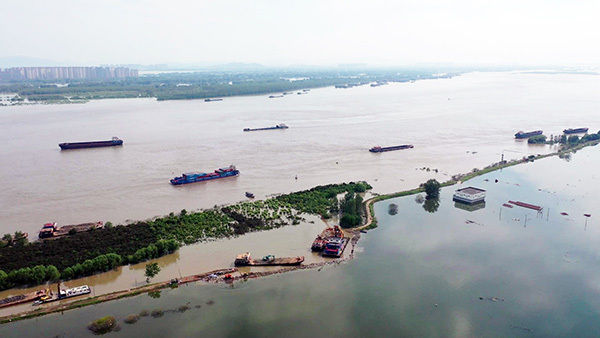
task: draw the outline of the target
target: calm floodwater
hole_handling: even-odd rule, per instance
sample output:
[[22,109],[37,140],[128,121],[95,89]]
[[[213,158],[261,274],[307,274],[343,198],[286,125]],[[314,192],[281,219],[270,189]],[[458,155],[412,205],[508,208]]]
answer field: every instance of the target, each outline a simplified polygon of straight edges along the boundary
[[[158,102],[144,99],[94,101],[83,105],[0,107],[0,152],[4,165],[0,166],[0,233],[23,230],[35,237],[41,224],[50,220],[65,224],[98,220],[120,222],[130,219],[144,219],[185,208],[191,210],[242,200],[245,191],[252,191],[260,198],[271,194],[300,190],[320,184],[367,179],[379,193],[410,189],[432,176],[445,181],[450,175],[498,161],[502,152],[507,159],[551,151],[548,146],[530,146],[511,137],[518,130],[542,129],[548,134],[557,134],[566,127],[588,126],[595,132],[600,126],[599,76],[587,75],[499,73],[473,73],[450,79],[420,81],[372,88],[362,87],[342,90],[331,88],[313,90],[307,95],[290,95],[276,100],[262,96],[228,98],[221,102],[185,101]],[[251,250],[254,254],[303,255],[314,261],[307,247],[324,224],[316,222],[214,242],[183,247],[178,253],[157,260],[163,269],[155,280],[167,280],[173,277],[229,266],[234,254]],[[67,283],[71,285],[90,284],[96,295],[143,284],[143,263]],[[183,171],[212,169],[235,163],[242,172],[240,177],[173,188],[167,180]],[[336,276],[316,284],[312,280],[322,273],[301,272],[285,276],[247,283],[255,290],[269,290],[284,280],[294,283],[307,283],[302,287],[327,291],[346,287],[332,283]],[[109,138],[117,135],[126,141],[123,148],[90,149],[60,152],[58,142]],[[568,179],[569,188],[580,183],[551,166],[527,178],[542,186],[562,178]],[[366,150],[373,145],[392,145],[414,143],[415,149],[373,155]],[[356,264],[383,276],[371,277],[387,279],[390,272],[362,259],[329,271],[343,271]],[[268,126],[281,122],[289,124],[289,130],[243,133],[242,128]],[[379,228],[364,240],[365,247],[391,236]],[[198,298],[206,297],[222,287],[193,288]],[[0,297],[23,292],[19,289],[0,292]],[[325,311],[311,302],[310,307],[301,311]],[[438,168],[439,174],[418,170],[423,167]],[[0,312],[28,310],[30,304]],[[272,306],[292,306],[279,298]],[[118,302],[108,306],[117,315]],[[416,245],[422,239],[413,237],[409,245]],[[365,292],[379,292],[373,284]],[[361,291],[350,288],[353,299]],[[389,257],[381,261],[376,264],[391,264]],[[347,312],[332,313],[346,319]],[[510,218],[510,210],[504,210],[502,216]],[[305,316],[297,319],[299,324],[311,317]],[[507,267],[497,267],[491,271],[501,271]],[[431,261],[444,258],[431,255]],[[572,196],[579,196],[577,191],[569,191]],[[594,209],[586,204],[579,209]],[[495,240],[492,234],[484,243]]]
[[[486,207],[472,212],[457,208],[452,200],[453,187],[442,190],[438,211],[429,213],[410,196],[377,203],[375,207],[380,227],[369,232],[358,244],[363,248],[354,261],[321,270],[301,271],[228,285],[190,285],[163,292],[158,300],[145,295],[1,326],[1,336],[75,336],[92,335],[85,330],[86,323],[101,316],[113,315],[121,321],[127,314],[154,309],[175,309],[186,304],[192,308],[184,313],[169,312],[159,319],[148,317],[131,326],[120,321],[121,331],[110,336],[209,336],[213,337],[242,336],[398,336],[595,336],[600,328],[600,272],[598,272],[600,233],[594,214],[598,209],[597,197],[599,183],[600,149],[596,147],[579,151],[569,162],[554,157],[479,177],[467,183],[487,190]],[[544,206],[543,213],[517,207],[510,209],[501,206],[511,198]],[[389,203],[399,204],[398,215],[390,216],[387,212]],[[591,218],[584,218],[583,213],[593,213]],[[214,305],[205,304],[213,299]]]

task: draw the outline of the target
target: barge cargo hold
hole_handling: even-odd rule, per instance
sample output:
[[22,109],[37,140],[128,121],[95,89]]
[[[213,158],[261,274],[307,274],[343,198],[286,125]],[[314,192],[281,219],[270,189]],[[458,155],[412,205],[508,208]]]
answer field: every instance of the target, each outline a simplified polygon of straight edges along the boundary
[[111,140],[107,141],[101,141],[79,142],[74,142],[60,143],[59,146],[62,150],[74,149],[93,148],[101,147],[122,146],[124,141],[115,136]]
[[254,128],[244,128],[243,131],[245,132],[256,131],[269,130],[286,129],[290,128],[288,126],[282,123],[272,127]]
[[514,135],[516,139],[525,139],[533,136],[540,135],[544,132],[541,130],[535,130],[537,131],[526,132],[520,131],[518,132]]
[[44,298],[44,299],[50,297],[51,291],[47,289],[45,290],[39,290],[34,292],[8,297],[0,300],[0,308],[31,302]]
[[181,177],[176,177],[170,180],[170,183],[174,185],[179,185],[198,182],[222,178],[237,176],[239,175],[239,172],[234,165],[230,165],[229,167],[225,168],[220,168],[216,170],[212,173],[200,173],[196,172],[190,173],[183,173]]
[[589,129],[590,128],[578,128],[572,129],[574,128],[564,129],[563,132],[565,134],[570,134],[587,133]]
[[368,150],[371,152],[376,153],[391,151],[407,149],[415,148],[414,147],[413,145],[399,145],[397,146],[384,147],[376,146]]
[[288,266],[299,265],[305,260],[304,256],[275,258],[276,257],[272,255],[268,255],[259,260],[255,260],[251,258],[250,254],[248,252],[243,254],[239,254],[236,258],[234,262],[234,266]]

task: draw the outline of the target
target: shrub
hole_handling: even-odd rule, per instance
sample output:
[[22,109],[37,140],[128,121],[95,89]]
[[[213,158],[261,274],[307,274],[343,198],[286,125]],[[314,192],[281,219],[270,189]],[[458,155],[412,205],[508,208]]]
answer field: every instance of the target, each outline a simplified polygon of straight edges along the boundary
[[107,333],[111,331],[115,328],[116,324],[116,319],[112,316],[106,316],[96,320],[88,325],[88,329],[96,334],[103,334]]

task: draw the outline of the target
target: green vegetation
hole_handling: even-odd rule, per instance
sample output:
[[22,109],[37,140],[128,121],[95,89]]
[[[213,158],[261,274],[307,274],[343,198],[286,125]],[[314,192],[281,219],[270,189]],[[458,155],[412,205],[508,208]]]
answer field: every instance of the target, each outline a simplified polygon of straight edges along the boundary
[[88,325],[88,329],[94,333],[97,334],[104,334],[109,332],[113,330],[116,326],[116,319],[112,316],[105,316],[94,321]]
[[547,137],[544,135],[537,135],[530,137],[528,140],[528,144],[545,144],[546,142]]
[[345,228],[348,228],[357,226],[362,223],[363,205],[362,206],[363,200],[361,196],[352,192],[348,192],[341,203],[340,207],[342,214],[340,221],[340,225]]
[[337,209],[337,195],[342,193],[349,192],[361,193],[372,188],[368,183],[364,182],[352,183],[345,184],[319,186],[308,190],[286,195],[283,195],[275,198],[291,205],[297,210],[301,212],[313,214],[318,214],[325,218],[329,218],[330,216],[329,211]]
[[160,271],[161,270],[158,264],[158,263],[155,262],[153,263],[146,264],[145,269],[145,276],[147,277],[146,281],[149,283],[151,278],[155,277]]
[[434,199],[439,197],[439,193],[441,185],[438,181],[434,179],[431,179],[426,182],[423,185],[424,190],[426,194],[426,199]]
[[257,71],[219,72],[210,71],[181,73],[165,73],[118,80],[90,80],[86,81],[76,80],[68,80],[68,86],[57,86],[52,83],[57,81],[36,81],[10,82],[0,85],[0,92],[18,93],[18,98],[22,100],[26,98],[31,101],[51,103],[62,102],[84,102],[91,99],[154,97],[160,100],[200,99],[214,97],[223,97],[239,95],[251,95],[300,90],[299,89],[332,86],[337,84],[356,83],[366,84],[373,81],[386,82],[407,82],[411,80],[434,78],[441,77],[433,70],[420,70],[404,69],[382,70],[365,69],[347,70],[336,69],[332,70],[293,70],[266,69]]
[[204,240],[234,236],[248,232],[270,229],[288,224],[298,224],[302,220],[301,213],[312,213],[328,217],[331,210],[337,210],[337,195],[348,192],[363,192],[371,188],[366,182],[352,183],[321,186],[308,190],[297,192],[262,201],[245,202],[225,207],[195,212],[181,211],[179,215],[172,214],[150,221],[114,226],[108,222],[105,227],[86,232],[78,232],[74,234],[50,240],[29,243],[20,239],[20,235],[6,235],[5,244],[0,249],[0,290],[22,285],[36,285],[46,281],[76,278],[110,270],[124,264],[134,264],[175,252],[181,243],[189,244]]
[[139,320],[140,316],[136,314],[131,314],[127,316],[123,320],[124,322],[128,324],[133,324],[137,322]]

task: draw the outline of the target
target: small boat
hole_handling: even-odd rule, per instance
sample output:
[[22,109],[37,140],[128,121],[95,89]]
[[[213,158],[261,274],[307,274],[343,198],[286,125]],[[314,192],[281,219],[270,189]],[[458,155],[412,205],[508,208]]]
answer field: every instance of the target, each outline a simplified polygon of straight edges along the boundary
[[584,214],[585,217],[591,217],[591,214]]
[[270,95],[269,98],[278,98],[283,97],[283,95]]
[[572,134],[585,133],[590,129],[588,128],[578,128],[572,129],[574,128],[564,129],[563,132],[565,134]]
[[391,203],[388,208],[388,213],[391,215],[396,215],[398,211],[398,205],[393,203]]
[[87,285],[84,285],[80,286],[68,289],[63,289],[59,290],[58,298],[61,299],[69,298],[87,294],[91,293],[91,288]]
[[259,260],[255,260],[251,258],[250,254],[248,252],[243,254],[239,254],[236,258],[234,262],[235,266],[283,266],[300,265],[304,260],[304,256],[290,257],[275,258],[275,255],[268,255]]
[[246,192],[245,195],[247,198],[254,198],[255,196],[254,194],[250,192]]
[[203,101],[207,102],[221,101],[224,99],[220,98],[208,98]]

